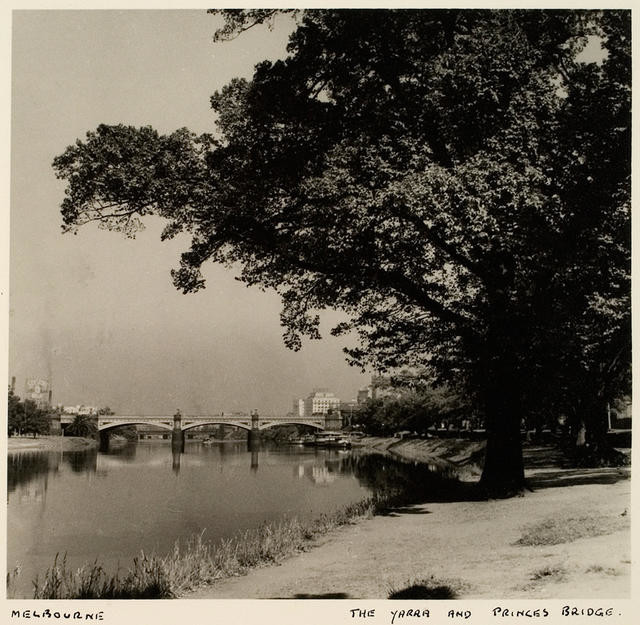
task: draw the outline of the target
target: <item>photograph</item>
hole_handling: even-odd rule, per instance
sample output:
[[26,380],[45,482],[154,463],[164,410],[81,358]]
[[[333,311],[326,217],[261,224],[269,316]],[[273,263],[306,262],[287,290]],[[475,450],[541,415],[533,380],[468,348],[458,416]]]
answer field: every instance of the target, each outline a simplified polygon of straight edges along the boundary
[[[440,7],[148,9],[14,8],[10,15],[10,161],[7,173],[8,315],[5,609],[15,623],[66,600],[83,620],[110,620],[94,606],[143,605],[115,600],[174,600],[162,606],[233,605],[202,600],[323,600],[341,615],[323,622],[415,623],[548,621],[631,623],[632,289],[632,12],[631,8],[518,8]],[[265,622],[239,616],[218,622]]]

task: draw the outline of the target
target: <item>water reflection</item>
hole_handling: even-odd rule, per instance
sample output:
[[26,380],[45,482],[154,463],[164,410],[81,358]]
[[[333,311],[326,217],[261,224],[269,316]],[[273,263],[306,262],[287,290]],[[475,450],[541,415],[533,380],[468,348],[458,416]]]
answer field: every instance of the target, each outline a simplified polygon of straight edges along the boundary
[[14,492],[18,487],[32,482],[50,474],[59,472],[61,467],[68,466],[72,472],[83,474],[95,473],[97,469],[97,462],[98,452],[94,449],[81,451],[58,452],[27,451],[8,454],[7,463],[8,470],[7,485],[8,493]]
[[98,454],[97,450],[93,449],[92,450],[68,452],[63,453],[63,461],[68,464],[73,472],[78,473],[95,473],[97,469],[97,462]]
[[337,479],[337,475],[325,464],[325,466],[309,465],[304,465],[302,464],[295,468],[295,474],[298,479],[306,479],[317,485],[329,485]]
[[9,454],[8,459],[8,484],[7,482],[8,493],[14,492],[18,486],[28,484],[42,476],[46,476],[48,473],[57,471],[60,460],[60,454],[53,455],[40,452],[20,452]]
[[[334,481],[336,476],[355,476],[361,485],[372,491],[382,492],[394,488],[409,488],[421,482],[442,482],[443,473],[442,466],[403,461],[392,457],[359,451],[347,452],[336,450],[312,448],[303,450],[283,448],[255,445],[247,446],[248,454],[242,450],[242,443],[205,446],[191,442],[186,451],[184,445],[170,447],[172,471],[179,476],[183,456],[193,459],[204,456],[204,462],[211,462],[205,456],[214,456],[219,463],[219,469],[222,473],[227,459],[235,465],[238,458],[247,458],[249,470],[254,474],[259,469],[261,456],[300,456],[305,462],[293,466],[293,475],[298,479],[305,478],[316,484],[326,484]],[[13,453],[8,456],[8,493],[14,492],[20,484],[27,484],[45,475],[59,472],[61,465],[68,466],[73,473],[92,474],[99,470],[103,476],[111,469],[120,468],[126,464],[137,464],[140,460],[138,443],[129,443],[116,446],[112,445],[104,452],[93,449],[80,451],[58,452],[42,452],[34,451]],[[163,448],[170,452],[167,444]],[[155,461],[159,460],[154,452]]]
[[182,453],[179,449],[172,446],[172,469],[175,474],[179,475],[180,471],[181,461],[180,461]]
[[373,492],[386,493],[397,491],[411,494],[414,501],[438,501],[454,499],[458,497],[457,480],[454,467],[448,467],[441,464],[425,464],[377,454],[364,453],[362,454],[351,454],[343,459],[340,466],[340,471],[354,474],[361,484]]
[[134,462],[138,451],[138,445],[134,442],[125,442],[117,444],[111,444],[108,450],[104,452],[100,451],[103,455],[116,456],[122,461],[127,462]]
[[98,558],[105,567],[125,566],[141,550],[167,553],[176,541],[206,530],[207,540],[217,540],[283,517],[311,518],[360,500],[372,493],[415,483],[438,489],[436,482],[420,465],[398,462],[392,458],[352,451],[296,447],[247,446],[245,441],[207,445],[192,441],[173,447],[169,441],[145,441],[135,444],[111,445],[107,451],[90,450],[71,452],[28,452],[9,454],[8,461],[8,562],[12,568],[18,562],[23,566],[24,598],[29,596],[32,579],[51,565],[56,553],[67,553],[70,566],[74,567]]

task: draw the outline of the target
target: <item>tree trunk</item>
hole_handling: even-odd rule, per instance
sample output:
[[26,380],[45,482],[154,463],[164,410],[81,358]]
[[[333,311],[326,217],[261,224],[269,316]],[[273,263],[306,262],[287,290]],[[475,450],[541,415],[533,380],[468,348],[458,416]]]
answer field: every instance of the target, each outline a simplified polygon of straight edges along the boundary
[[[519,364],[520,351],[524,348],[525,327],[514,310],[510,310],[505,287],[491,290],[490,302],[492,306],[486,339],[482,371],[480,375],[484,377],[483,394],[487,440],[484,467],[480,482],[481,489],[487,497],[509,497],[523,492],[525,486],[520,427],[521,421],[521,390]],[[503,278],[505,286],[512,279],[509,271]]]
[[[509,497],[523,492],[525,486],[524,469],[520,428],[519,412],[506,412],[511,409],[506,406],[496,406],[494,401],[487,415],[487,441],[484,467],[480,482],[480,486],[484,494],[489,497]],[[512,406],[511,411],[516,407]]]

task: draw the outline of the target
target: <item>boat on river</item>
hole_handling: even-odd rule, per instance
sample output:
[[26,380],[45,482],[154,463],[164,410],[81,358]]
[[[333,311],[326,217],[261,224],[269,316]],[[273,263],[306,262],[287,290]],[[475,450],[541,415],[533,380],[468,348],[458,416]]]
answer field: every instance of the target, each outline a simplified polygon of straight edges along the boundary
[[308,435],[300,437],[295,437],[288,440],[288,443],[292,445],[299,445],[321,447],[329,447],[346,449],[351,447],[351,441],[349,437],[343,433],[338,431],[324,431],[314,435]]
[[314,436],[312,435],[308,435],[304,436],[291,438],[288,441],[289,444],[296,445],[309,445],[313,444]]
[[333,431],[324,431],[315,435],[313,444],[318,447],[349,448],[351,447],[351,440],[341,432]]

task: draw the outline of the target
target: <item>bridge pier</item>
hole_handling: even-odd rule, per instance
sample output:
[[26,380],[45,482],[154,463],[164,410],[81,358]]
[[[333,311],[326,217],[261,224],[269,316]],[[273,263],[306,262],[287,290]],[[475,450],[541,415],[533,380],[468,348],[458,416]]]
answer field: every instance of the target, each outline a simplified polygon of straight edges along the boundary
[[174,425],[173,426],[171,443],[172,445],[172,451],[176,450],[180,453],[184,452],[184,447],[185,435],[183,430],[181,426],[182,418],[180,410],[177,411],[173,418]]
[[257,410],[253,410],[251,413],[251,429],[248,433],[248,446],[250,451],[253,451],[259,449],[261,441],[261,433],[259,427],[259,418]]
[[248,438],[247,438],[249,450],[252,450],[260,447],[261,441],[262,439],[260,430],[256,429],[253,429],[248,432]]
[[108,430],[99,430],[99,451],[107,451],[109,448],[110,435]]
[[341,430],[343,426],[341,413],[337,412],[338,413],[329,413],[325,415],[325,429],[331,431],[336,431]]
[[176,475],[180,473],[181,454],[184,449],[179,446],[174,447],[172,442],[172,470]]
[[185,444],[185,439],[183,431],[178,431],[174,430],[172,433],[171,444],[172,450],[177,450],[181,453],[184,452]]

